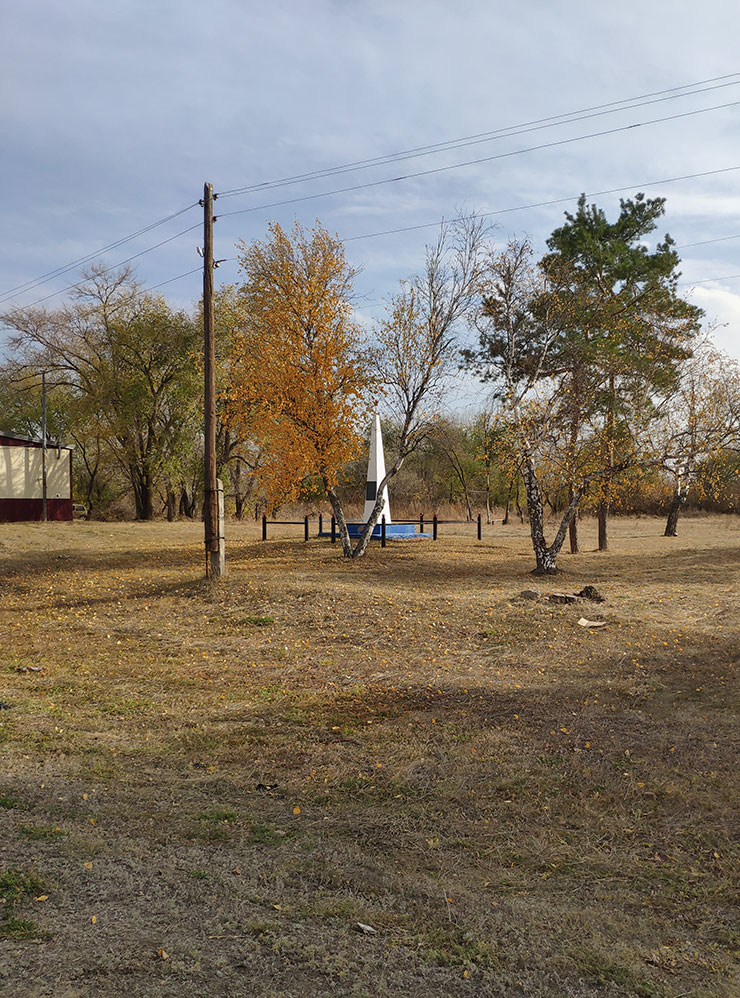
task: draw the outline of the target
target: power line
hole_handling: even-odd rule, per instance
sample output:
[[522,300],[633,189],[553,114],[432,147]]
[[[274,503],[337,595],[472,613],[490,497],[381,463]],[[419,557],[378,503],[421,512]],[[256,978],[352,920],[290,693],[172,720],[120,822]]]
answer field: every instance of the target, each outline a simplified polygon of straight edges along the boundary
[[196,206],[199,202],[195,202],[185,207],[143,227],[138,230],[80,258],[46,273],[37,278],[19,285],[0,295],[0,303],[18,296],[22,292],[31,290],[75,268],[91,261],[102,254],[117,248],[126,243],[183,214]]
[[[528,132],[622,111],[738,85],[740,80],[732,79],[740,74],[734,73],[723,76],[637,96],[530,121],[518,124],[445,141],[309,172],[220,192],[218,196],[222,198],[289,185],[308,180],[321,179],[366,168],[456,149],[505,137],[511,137]],[[716,82],[729,79],[733,82],[720,83]],[[704,89],[688,90],[693,87],[701,87]],[[690,91],[686,93],[676,93],[680,90]],[[717,86],[703,86],[713,83]]]
[[[648,187],[717,175],[740,170],[740,166],[730,167],[627,185],[588,193],[589,198],[624,192],[638,188]],[[463,219],[482,218],[562,204],[577,200],[579,195],[568,196],[499,209],[475,215],[463,216]],[[348,242],[437,227],[441,224],[439,220],[347,237],[342,240]],[[102,273],[107,273],[136,259],[200,227],[200,222],[105,269]],[[23,307],[30,308],[75,288],[78,284],[73,284],[56,291]],[[192,270],[146,289],[153,290],[196,272],[199,268]],[[676,248],[683,248],[740,237],[739,233],[738,236],[720,237],[716,240],[706,240],[701,243],[687,244]],[[219,262],[230,262],[238,258],[234,257]],[[13,314],[21,309],[14,309],[9,314]]]
[[[740,170],[740,165],[725,168],[634,184],[589,193],[585,196],[591,198],[643,188],[721,174]],[[572,195],[564,197],[495,210],[468,216],[462,216],[462,220],[470,220],[475,217],[481,218],[490,217],[495,215],[552,206],[577,200],[580,195]],[[438,220],[433,222],[418,224],[343,238],[343,242],[347,242],[393,234],[408,232],[428,228],[437,227],[442,223]],[[697,244],[685,244],[688,246]]]
[[722,277],[717,277],[688,282],[683,282],[677,286],[681,287],[691,286],[699,284],[712,283],[722,281],[740,279],[740,274],[737,275],[730,275]]
[[[252,191],[283,186],[303,180],[332,176],[369,166],[386,164],[436,152],[451,150],[501,137],[509,137],[539,128],[578,121],[621,110],[629,110],[650,104],[708,92],[739,84],[740,73],[732,73],[683,85],[538,119],[512,126],[419,147],[321,170],[222,192],[222,198]],[[11,289],[0,295],[0,304],[37,287],[122,245],[175,218],[196,206],[198,202],[193,203],[77,259]],[[474,161],[378,182],[388,183],[487,161],[487,159]],[[250,211],[278,205],[265,205],[243,210]],[[524,149],[504,155],[514,155],[533,150]],[[562,142],[577,141],[590,136],[580,136]],[[319,197],[341,192],[326,192],[312,197]],[[635,127],[655,122],[644,122],[625,127]],[[543,148],[560,143],[554,143],[532,148]],[[362,188],[345,188],[342,193]],[[717,108],[706,108],[689,114]],[[276,204],[294,203],[287,200]],[[663,117],[655,121],[672,120]],[[35,305],[48,299],[43,297]]]
[[[106,268],[99,273],[106,274],[117,268],[125,265],[135,259],[137,259],[168,243],[173,241],[183,235],[200,228],[200,222],[169,237],[121,261]],[[43,297],[20,308],[13,309],[7,314],[12,315],[24,309],[30,308],[43,303],[78,286],[79,282],[77,282]]]
[[693,248],[723,241],[727,241],[740,238],[740,233],[737,234],[714,238],[697,242],[685,244],[675,247],[678,249]]
[[[177,276],[148,287],[143,290],[147,291],[151,291],[189,276],[197,272],[202,274],[202,265]],[[232,258],[228,258],[217,261],[219,265],[226,262],[231,262],[237,259],[236,257]]]
[[[649,104],[691,96],[739,84],[740,73],[732,73],[683,85],[529,121],[488,132],[479,133],[368,159],[222,192],[220,197],[228,197],[247,192],[283,186],[305,180],[322,178],[370,166],[383,164],[441,151],[451,150],[501,137],[508,137],[538,128],[573,122],[621,110],[629,110]],[[16,297],[22,292],[31,290],[128,242],[175,218],[196,206],[198,201],[182,208],[94,251],[31,280],[10,289],[0,295],[0,303]],[[405,178],[392,178],[389,182]]]
[[198,272],[202,272],[202,267],[199,266],[189,271],[144,289],[146,291],[152,291],[166,285],[177,281]]
[[496,154],[460,163],[433,168],[404,175],[360,184],[260,205],[228,212],[221,212],[220,218],[308,201],[339,194],[350,193],[383,185],[432,175],[512,157],[539,150],[553,148],[589,139],[622,132],[653,124],[682,119],[715,110],[724,109],[740,105],[740,100],[710,107],[676,114],[608,129]]

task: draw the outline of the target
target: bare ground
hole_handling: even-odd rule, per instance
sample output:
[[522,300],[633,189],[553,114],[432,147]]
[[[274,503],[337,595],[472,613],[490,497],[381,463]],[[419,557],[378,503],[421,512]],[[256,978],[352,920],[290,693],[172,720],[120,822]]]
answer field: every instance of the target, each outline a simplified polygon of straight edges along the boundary
[[[740,519],[716,517],[683,520],[679,538],[665,538],[656,519],[613,521],[611,552],[561,556],[565,575],[540,585],[545,592],[595,585],[608,601],[570,606],[520,600],[533,561],[525,527],[486,527],[480,545],[469,528],[441,528],[439,542],[397,543],[348,565],[325,540],[302,544],[299,526],[262,545],[253,526],[229,526],[229,580],[216,586],[202,580],[201,528],[191,524],[0,524],[0,992],[15,996],[425,996],[731,996],[740,993],[740,932],[738,928],[737,669],[740,652]],[[607,622],[596,631],[577,626],[580,616]],[[582,525],[586,548],[596,530]]]

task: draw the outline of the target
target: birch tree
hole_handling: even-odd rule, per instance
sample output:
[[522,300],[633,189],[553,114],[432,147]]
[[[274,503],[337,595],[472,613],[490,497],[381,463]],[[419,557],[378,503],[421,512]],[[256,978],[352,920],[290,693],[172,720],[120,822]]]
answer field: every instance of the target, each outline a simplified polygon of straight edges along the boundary
[[504,251],[492,253],[489,258],[484,291],[475,324],[479,335],[479,350],[467,350],[466,359],[486,380],[493,382],[504,422],[512,435],[516,453],[514,461],[522,470],[537,575],[557,573],[557,559],[572,520],[594,475],[585,471],[578,481],[572,473],[573,485],[568,506],[560,520],[553,538],[548,544],[539,468],[552,426],[566,420],[568,405],[567,380],[557,376],[559,368],[555,356],[555,342],[571,318],[569,297],[552,284],[552,276],[534,263],[531,245],[526,241],[512,240]]
[[728,449],[740,447],[740,368],[737,363],[717,349],[708,341],[704,341],[681,367],[678,386],[662,410],[662,421],[652,442],[656,457],[670,478],[672,489],[664,536],[676,536],[679,516],[687,501],[692,488],[704,496],[716,496],[720,483],[714,473],[719,460]]

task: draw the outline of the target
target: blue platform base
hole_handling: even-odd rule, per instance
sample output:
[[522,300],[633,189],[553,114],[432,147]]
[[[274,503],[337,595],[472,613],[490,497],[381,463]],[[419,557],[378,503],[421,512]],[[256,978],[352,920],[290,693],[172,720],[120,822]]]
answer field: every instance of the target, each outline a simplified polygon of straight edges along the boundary
[[[415,524],[400,524],[392,523],[386,525],[386,538],[413,537],[416,532],[416,528]],[[358,538],[362,532],[365,525],[364,523],[347,523],[348,535],[353,538]],[[379,522],[374,528],[371,536],[375,539],[381,538],[382,530],[382,526]]]
[[[431,535],[416,532],[416,524],[392,523],[386,525],[386,540],[407,540],[430,539]],[[347,523],[348,534],[351,539],[358,539],[365,525],[364,523]],[[382,524],[376,524],[370,537],[375,540],[380,540],[382,536]],[[325,530],[318,536],[327,537],[332,535]],[[337,537],[340,535],[337,527]]]

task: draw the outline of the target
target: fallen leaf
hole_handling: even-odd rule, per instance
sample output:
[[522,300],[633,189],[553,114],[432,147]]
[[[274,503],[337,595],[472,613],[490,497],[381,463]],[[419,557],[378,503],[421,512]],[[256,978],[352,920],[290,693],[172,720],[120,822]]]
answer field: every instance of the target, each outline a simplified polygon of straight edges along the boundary
[[48,895],[43,895],[36,897],[34,900],[37,902],[43,902],[47,900],[48,899]]
[[169,954],[161,948],[160,947],[157,951],[157,956],[158,956],[163,960],[168,960],[169,958]]
[[301,810],[300,806],[295,806],[293,809],[293,814],[295,815],[299,815],[301,814]]

